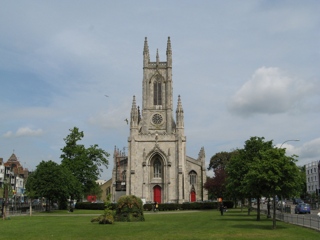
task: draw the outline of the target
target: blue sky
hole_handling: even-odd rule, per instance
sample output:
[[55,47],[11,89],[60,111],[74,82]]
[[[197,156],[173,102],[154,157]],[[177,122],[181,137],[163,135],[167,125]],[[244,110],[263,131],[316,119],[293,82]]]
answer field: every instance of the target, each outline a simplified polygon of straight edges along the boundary
[[97,144],[111,154],[109,168],[101,175],[102,180],[110,178],[113,165],[112,154],[115,146],[121,149],[127,146],[129,128],[124,119],[129,117],[133,94],[137,99],[137,104],[141,106],[142,84],[142,55],[144,38],[148,37],[151,61],[155,61],[156,51],[159,50],[160,60],[165,61],[167,37],[171,37],[173,56],[173,75],[174,109],[180,94],[185,114],[185,133],[187,137],[187,155],[196,158],[201,147],[205,147],[207,163],[215,153],[243,147],[245,141],[252,136],[265,137],[279,147],[286,140],[299,138],[298,142],[290,141],[284,144],[289,155],[299,154],[298,166],[320,159],[320,134],[319,130],[320,108],[320,2],[316,0],[296,1],[157,1],[8,1],[0,0],[0,127],[0,156],[6,161],[14,151],[23,166],[33,170],[43,160],[52,160],[59,163],[65,137],[69,134],[69,130],[75,126],[85,133],[82,143],[88,146]]

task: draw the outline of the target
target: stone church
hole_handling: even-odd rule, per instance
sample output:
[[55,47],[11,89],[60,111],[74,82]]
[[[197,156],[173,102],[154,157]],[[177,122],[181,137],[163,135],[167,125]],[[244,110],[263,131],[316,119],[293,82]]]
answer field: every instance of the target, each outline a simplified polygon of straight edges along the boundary
[[112,176],[112,200],[115,201],[122,195],[134,195],[141,198],[144,202],[173,203],[178,203],[199,201],[208,199],[207,191],[203,187],[206,180],[205,153],[204,148],[201,148],[197,160],[186,155],[186,138],[184,131],[184,112],[180,96],[178,97],[176,110],[174,115],[173,107],[172,52],[170,36],[167,41],[166,57],[166,61],[160,61],[157,49],[156,61],[150,61],[148,42],[146,37],[144,42],[143,57],[142,108],[138,106],[134,95],[133,98],[130,119],[127,120],[130,125],[130,134],[128,138],[128,148],[127,155],[125,152],[115,148],[114,153],[114,166]]

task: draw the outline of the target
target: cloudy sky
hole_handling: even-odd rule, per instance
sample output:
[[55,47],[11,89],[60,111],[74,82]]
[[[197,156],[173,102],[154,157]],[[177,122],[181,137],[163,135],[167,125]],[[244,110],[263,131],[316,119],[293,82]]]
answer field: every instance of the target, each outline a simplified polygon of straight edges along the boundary
[[144,38],[148,37],[151,61],[155,61],[156,52],[159,48],[160,61],[165,61],[167,37],[171,37],[173,56],[173,75],[174,109],[180,94],[185,114],[185,133],[187,137],[187,155],[196,158],[201,147],[205,147],[207,163],[215,153],[243,147],[245,141],[252,136],[265,137],[279,147],[285,140],[300,139],[283,144],[289,154],[299,154],[298,166],[320,159],[320,6],[320,0],[265,1],[261,0],[227,1],[90,1],[73,0],[65,1],[0,1],[0,155],[6,162],[14,151],[23,166],[33,171],[41,160],[52,160],[60,163],[61,148],[70,129],[76,126],[86,134],[82,142],[88,147],[96,143],[111,154],[109,169],[105,170],[100,178],[107,179],[111,177],[113,149],[126,147],[129,128],[124,119],[129,117],[133,94],[137,97],[137,102],[141,107],[142,83],[142,55]]

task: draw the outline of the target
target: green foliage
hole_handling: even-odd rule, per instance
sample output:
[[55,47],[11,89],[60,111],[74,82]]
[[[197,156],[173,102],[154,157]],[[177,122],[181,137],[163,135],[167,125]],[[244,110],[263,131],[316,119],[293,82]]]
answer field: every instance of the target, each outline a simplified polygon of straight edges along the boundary
[[[263,137],[252,137],[246,141],[243,149],[239,149],[237,154],[232,157],[226,169],[228,174],[227,185],[228,190],[240,199],[245,197],[258,199],[258,209],[257,220],[260,220],[260,207],[259,200],[261,196],[268,196],[268,197],[277,195],[289,198],[296,195],[300,190],[301,175],[297,166],[295,156],[289,157],[285,155],[285,149],[279,149],[273,147],[272,141],[264,141]],[[273,219],[275,227],[275,211]]]
[[251,186],[245,177],[254,164],[261,164],[262,155],[263,151],[273,148],[272,141],[264,141],[264,137],[252,137],[246,141],[243,149],[239,149],[235,155],[231,159],[226,169],[228,177],[227,182],[227,187],[229,192],[232,192],[238,196],[243,197],[251,198],[252,197],[260,198],[260,197],[264,190],[257,182],[252,181]]
[[[102,166],[108,167],[108,161],[109,153],[100,148],[99,148],[97,144],[91,146],[87,148],[83,145],[77,143],[84,137],[84,133],[76,127],[72,128],[74,129],[70,129],[70,134],[64,139],[66,146],[62,148],[61,161],[62,165],[69,169],[79,182],[82,190],[82,195],[89,195],[93,193],[96,195],[99,195],[99,191],[96,185],[96,181],[100,175],[101,172],[103,171]],[[80,197],[77,198],[80,199]]]
[[233,151],[231,152],[220,152],[211,157],[208,169],[209,170],[213,169],[214,175],[212,178],[207,177],[207,180],[205,184],[204,183],[204,188],[208,190],[209,198],[210,199],[221,197],[223,198],[228,197],[228,194],[226,190],[226,181],[227,175],[225,169],[233,155],[237,154],[237,151]]
[[99,224],[113,224],[114,222],[114,211],[112,209],[112,205],[110,201],[111,197],[111,195],[109,194],[105,203],[105,206],[104,213],[97,218],[94,218],[90,221],[93,222],[99,222]]
[[59,200],[60,204],[58,205],[63,206],[63,202],[67,201],[67,198],[70,196],[79,194],[78,182],[76,178],[72,174],[69,170],[58,164],[50,160],[51,161],[41,161],[34,172],[29,175],[26,185],[26,190],[29,197],[39,196],[44,197],[49,201],[55,200]]
[[223,152],[225,151],[217,153],[215,155],[211,157],[208,169],[209,170],[214,169],[212,170],[219,169],[224,169],[228,164],[233,155],[236,151],[228,152]]
[[126,195],[121,197],[120,197],[117,203],[116,217],[116,221],[122,221],[126,222],[137,221],[144,221],[143,206],[142,200],[139,198],[133,195]]
[[304,199],[306,197],[307,193],[306,176],[306,167],[305,165],[303,166],[298,166],[300,172],[300,176],[301,180],[300,182],[300,186],[301,192],[296,196],[302,199]]
[[285,156],[285,149],[272,148],[262,153],[262,159],[261,163],[257,164],[252,164],[251,168],[247,175],[248,183],[252,183],[253,181],[257,181],[262,184],[266,189],[264,192],[266,196],[271,196],[275,195],[282,196],[288,198],[298,195],[301,191],[300,186],[301,188],[300,182],[302,181],[300,171],[296,164],[297,160],[293,157]]
[[[99,203],[83,202],[77,202],[77,204],[75,206],[76,209],[91,210],[104,210],[105,208],[105,203]],[[117,204],[115,203],[110,203],[111,209],[114,210],[117,208]]]
[[[184,203],[179,206],[181,206],[180,209],[183,210],[203,210],[214,209],[218,208],[219,203],[217,202],[193,202],[191,203]],[[231,209],[233,206],[233,202],[231,201],[230,200],[228,205],[230,206]]]
[[171,204],[167,203],[162,203],[164,204],[158,204],[158,210],[161,211],[168,211],[179,210],[181,205],[182,204],[169,203]]

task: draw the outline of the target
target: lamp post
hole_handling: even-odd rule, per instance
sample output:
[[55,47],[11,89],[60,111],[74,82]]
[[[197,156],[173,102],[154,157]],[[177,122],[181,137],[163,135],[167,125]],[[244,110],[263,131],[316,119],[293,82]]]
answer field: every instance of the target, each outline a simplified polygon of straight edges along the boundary
[[[287,140],[282,143],[279,148],[281,149],[282,145],[287,142],[292,141],[301,141],[298,139],[289,139],[291,140]],[[283,212],[283,201],[284,203],[282,196],[281,197],[281,212]]]
[[293,139],[291,140],[287,140],[282,143],[279,148],[281,148],[284,143],[291,141],[301,141],[297,139]]

